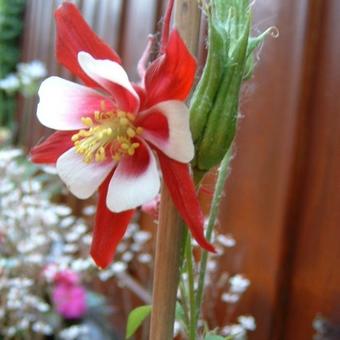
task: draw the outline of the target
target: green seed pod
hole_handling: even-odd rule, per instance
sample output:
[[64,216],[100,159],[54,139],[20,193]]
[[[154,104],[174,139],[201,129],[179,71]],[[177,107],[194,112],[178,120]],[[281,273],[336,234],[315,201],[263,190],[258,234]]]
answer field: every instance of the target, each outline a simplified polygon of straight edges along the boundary
[[197,178],[220,162],[228,150],[234,138],[237,122],[239,95],[242,81],[250,77],[254,68],[253,53],[269,32],[268,30],[256,38],[250,38],[251,15],[248,0],[211,0],[207,8],[208,20],[208,55],[202,76],[194,92],[190,105],[190,122],[196,151],[196,155],[192,163],[195,174]]
[[216,26],[211,24],[209,32],[209,39],[211,48],[209,48],[207,61],[204,73],[195,91],[191,100],[190,111],[196,113],[190,115],[190,121],[194,142],[198,142],[207,122],[208,114],[212,109],[216,95],[223,74],[224,64],[224,59],[219,51],[224,50],[224,41]]
[[234,137],[236,129],[236,124],[238,112],[238,99],[243,76],[246,57],[246,53],[249,31],[245,30],[236,48],[231,56],[222,78],[217,95],[215,99],[213,107],[209,114],[207,123],[203,134],[197,149],[197,165],[199,170],[208,170],[219,163],[227,152]]

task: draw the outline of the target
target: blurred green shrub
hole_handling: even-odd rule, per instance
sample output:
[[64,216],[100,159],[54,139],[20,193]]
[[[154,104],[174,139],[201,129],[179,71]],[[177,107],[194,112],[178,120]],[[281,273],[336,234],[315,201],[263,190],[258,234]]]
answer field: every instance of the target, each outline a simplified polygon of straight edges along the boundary
[[[20,58],[20,38],[23,27],[23,16],[26,0],[0,0],[0,79],[6,76],[14,70]],[[15,110],[15,95],[6,93],[0,89],[0,126],[5,126],[10,128],[14,128],[14,123],[13,114]]]

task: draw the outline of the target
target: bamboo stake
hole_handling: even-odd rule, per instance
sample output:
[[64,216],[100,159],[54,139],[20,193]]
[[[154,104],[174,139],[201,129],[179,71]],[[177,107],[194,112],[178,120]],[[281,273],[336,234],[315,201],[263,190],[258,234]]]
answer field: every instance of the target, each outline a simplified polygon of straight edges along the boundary
[[179,274],[180,257],[183,231],[183,224],[173,203],[165,185],[162,190],[162,196],[160,208],[160,218],[158,228],[156,244],[156,250],[153,285],[152,310],[150,328],[150,340],[167,340],[172,339],[177,289]]
[[193,55],[197,54],[199,36],[200,22],[200,10],[198,6],[198,0],[176,0],[175,3],[174,18],[176,27],[180,33],[187,46]]
[[[167,188],[163,185],[161,198],[160,213],[156,244],[155,262],[153,284],[152,310],[150,328],[150,340],[169,340],[173,338],[173,326],[174,322],[177,290],[179,278],[180,257],[184,234],[183,223],[173,203]],[[200,12],[198,7],[197,0],[177,0],[175,3],[175,25],[192,53],[196,53],[199,34]]]

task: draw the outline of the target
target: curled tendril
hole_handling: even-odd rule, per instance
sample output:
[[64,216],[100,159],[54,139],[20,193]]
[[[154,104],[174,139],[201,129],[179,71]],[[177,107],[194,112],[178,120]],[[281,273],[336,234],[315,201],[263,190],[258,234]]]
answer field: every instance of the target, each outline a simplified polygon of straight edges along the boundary
[[274,26],[272,26],[267,29],[268,32],[271,36],[272,37],[275,39],[279,37],[280,33],[278,27]]

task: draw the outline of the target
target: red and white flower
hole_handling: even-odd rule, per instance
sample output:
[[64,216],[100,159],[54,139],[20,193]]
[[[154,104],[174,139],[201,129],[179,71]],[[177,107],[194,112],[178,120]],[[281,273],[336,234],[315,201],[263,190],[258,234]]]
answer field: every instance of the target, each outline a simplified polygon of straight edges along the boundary
[[86,200],[99,188],[99,200],[91,252],[94,259],[100,267],[106,267],[112,260],[116,246],[124,234],[135,208],[153,199],[159,192],[160,182],[155,152],[165,180],[176,206],[199,244],[206,249],[213,250],[212,246],[205,240],[203,232],[203,215],[197,199],[188,164],[195,154],[189,126],[189,112],[184,102],[190,91],[195,74],[196,64],[176,30],[171,33],[162,55],[147,68],[140,87],[130,82],[117,54],[92,31],[73,4],[65,2],[56,12],[57,32],[57,60],[83,81],[85,85],[81,85],[56,77],[50,77],[43,82],[39,91],[40,100],[37,111],[38,118],[42,124],[57,131],[44,142],[32,149],[32,162],[55,164],[59,175],[76,197]]

